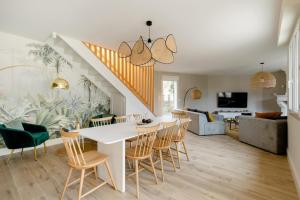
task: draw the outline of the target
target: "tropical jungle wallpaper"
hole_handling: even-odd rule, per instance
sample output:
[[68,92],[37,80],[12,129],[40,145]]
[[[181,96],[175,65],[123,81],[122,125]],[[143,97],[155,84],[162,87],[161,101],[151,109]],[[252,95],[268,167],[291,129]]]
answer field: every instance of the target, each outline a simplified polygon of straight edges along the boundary
[[[77,67],[65,59],[63,55],[58,54],[55,50],[46,44],[39,43],[25,38],[21,38],[0,33],[0,43],[4,42],[6,48],[0,49],[0,123],[6,123],[12,120],[18,119],[35,124],[40,124],[46,126],[52,139],[59,137],[59,131],[61,127],[70,128],[74,128],[77,121],[84,127],[87,127],[90,119],[94,116],[105,113],[109,113],[110,105],[110,100],[107,95],[83,74],[78,73]],[[63,78],[69,82],[69,89],[51,89],[51,82],[58,77]],[[0,135],[0,148],[6,147]],[[11,44],[7,41],[14,41]]]

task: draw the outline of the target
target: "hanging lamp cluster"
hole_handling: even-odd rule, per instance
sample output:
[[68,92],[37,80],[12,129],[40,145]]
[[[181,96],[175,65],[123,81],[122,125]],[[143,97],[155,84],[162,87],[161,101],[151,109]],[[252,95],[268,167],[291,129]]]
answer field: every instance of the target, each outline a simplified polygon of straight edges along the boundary
[[[149,37],[147,40],[148,46],[141,35],[138,40],[134,44],[132,49],[129,44],[125,41],[120,44],[118,51],[118,56],[121,58],[127,58],[128,62],[135,65],[140,66],[149,66],[154,65],[155,62],[159,62],[165,64],[169,64],[174,62],[174,58],[173,54],[177,52],[176,42],[174,37],[171,33],[165,38],[167,39],[162,38],[158,38],[152,42],[152,40],[150,37],[150,28],[152,24],[152,21],[147,21],[146,24],[149,28]],[[148,45],[152,45],[149,48]]]
[[260,63],[262,67],[262,71],[259,72],[253,75],[251,79],[251,86],[254,88],[274,88],[276,85],[276,80],[275,76],[271,73],[269,72],[265,72],[263,67],[264,63]]

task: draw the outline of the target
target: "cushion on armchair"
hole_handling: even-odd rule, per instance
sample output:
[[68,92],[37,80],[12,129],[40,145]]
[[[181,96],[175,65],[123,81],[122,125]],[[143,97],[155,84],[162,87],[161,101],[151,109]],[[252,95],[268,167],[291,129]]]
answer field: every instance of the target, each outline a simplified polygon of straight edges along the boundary
[[19,130],[24,130],[22,123],[22,120],[19,118],[12,120],[6,123],[5,122],[5,127]]

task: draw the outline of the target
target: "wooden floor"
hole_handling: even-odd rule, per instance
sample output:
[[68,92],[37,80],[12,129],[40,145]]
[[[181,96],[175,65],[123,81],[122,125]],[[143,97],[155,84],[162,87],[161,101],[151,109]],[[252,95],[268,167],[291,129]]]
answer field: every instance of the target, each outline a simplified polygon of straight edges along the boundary
[[[286,156],[277,156],[242,143],[226,135],[201,137],[190,133],[187,138],[186,142],[191,158],[191,162],[182,161],[182,169],[174,173],[169,162],[165,163],[166,172],[164,184],[160,181],[159,185],[156,185],[151,174],[146,171],[140,172],[140,185],[141,199],[154,199],[217,200],[230,200],[234,199],[239,200],[292,200],[297,199],[296,191],[287,160]],[[8,165],[4,157],[0,158],[0,199],[7,200],[15,199],[18,200],[22,199],[26,200],[41,199],[58,199],[61,193],[68,169],[65,158],[57,155],[56,150],[62,147],[61,144],[48,149],[48,153],[46,157],[43,156],[42,149],[39,149],[38,161],[33,161],[32,151],[25,152],[22,161],[20,154],[16,154]],[[84,199],[135,199],[135,185],[134,178],[127,179],[126,193],[122,193],[117,191],[112,190],[110,186],[104,186]],[[76,199],[78,185],[73,185],[66,193],[65,199]],[[95,180],[91,177],[86,179],[87,181],[86,186],[95,184]]]

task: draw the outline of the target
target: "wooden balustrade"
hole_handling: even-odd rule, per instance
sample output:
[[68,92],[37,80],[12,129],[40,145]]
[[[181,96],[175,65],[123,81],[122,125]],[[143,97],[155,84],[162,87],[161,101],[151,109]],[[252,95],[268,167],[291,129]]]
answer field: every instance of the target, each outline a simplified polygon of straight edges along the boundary
[[125,58],[120,58],[117,52],[115,51],[104,48],[87,42],[83,42],[100,61],[132,92],[151,112],[153,112],[154,106],[154,65],[146,67],[137,66],[132,64]]

